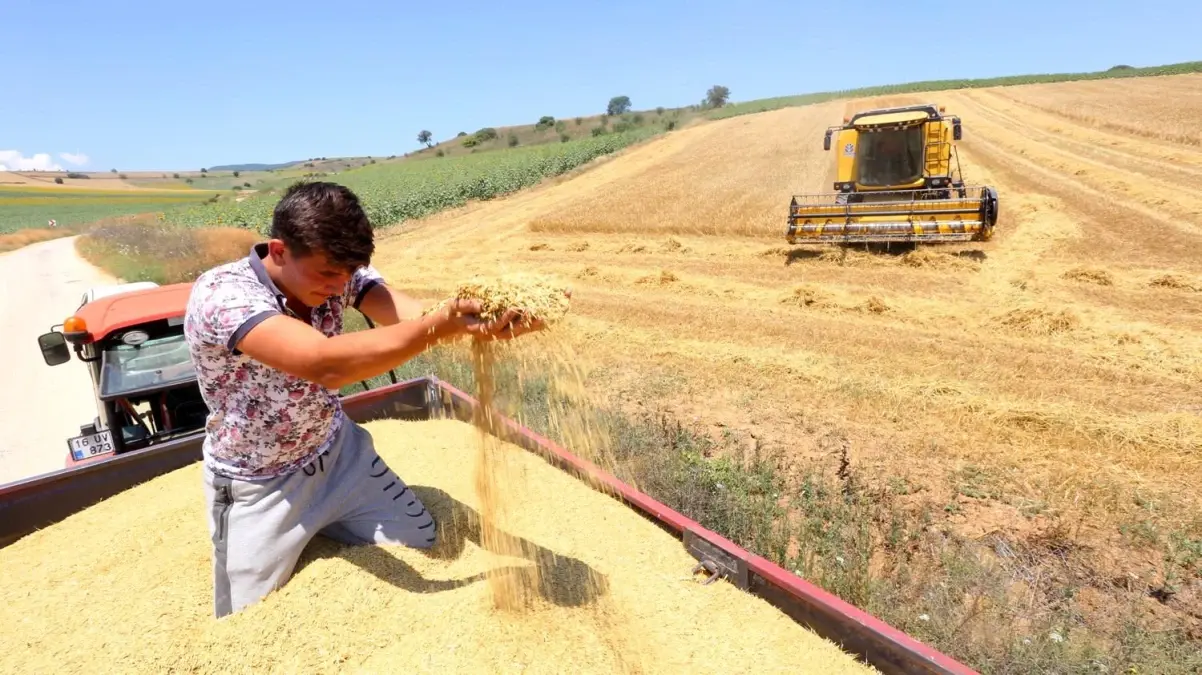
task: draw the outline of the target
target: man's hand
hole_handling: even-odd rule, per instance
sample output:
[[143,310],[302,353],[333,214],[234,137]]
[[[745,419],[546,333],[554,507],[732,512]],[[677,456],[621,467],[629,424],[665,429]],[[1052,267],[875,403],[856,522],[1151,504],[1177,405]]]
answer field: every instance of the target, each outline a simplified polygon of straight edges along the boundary
[[[455,326],[455,333],[467,335],[477,340],[494,341],[508,341],[527,334],[545,330],[546,324],[541,320],[531,320],[516,310],[508,310],[494,321],[487,321],[481,318],[482,307],[480,301],[467,299],[451,299],[441,311],[447,314],[447,320]],[[571,298],[571,290],[565,290],[565,296]]]

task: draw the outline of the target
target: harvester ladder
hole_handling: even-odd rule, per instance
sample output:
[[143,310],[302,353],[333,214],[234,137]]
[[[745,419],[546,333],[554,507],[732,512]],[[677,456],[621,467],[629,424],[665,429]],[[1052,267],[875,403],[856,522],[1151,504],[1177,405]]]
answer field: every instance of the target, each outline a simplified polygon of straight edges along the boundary
[[942,123],[928,123],[926,127],[925,164],[930,175],[950,175],[950,154],[946,160],[941,157],[942,150],[948,143],[946,137],[947,131]]

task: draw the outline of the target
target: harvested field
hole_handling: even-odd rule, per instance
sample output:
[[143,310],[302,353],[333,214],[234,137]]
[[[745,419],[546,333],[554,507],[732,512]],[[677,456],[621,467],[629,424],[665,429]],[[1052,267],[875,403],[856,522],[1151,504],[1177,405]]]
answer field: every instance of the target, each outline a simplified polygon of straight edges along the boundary
[[[454,421],[408,422],[390,421],[367,424],[381,454],[440,521],[441,544],[429,554],[401,547],[343,547],[319,537],[304,554],[299,571],[284,588],[238,614],[216,622],[211,617],[210,553],[198,464],[164,475],[0,550],[6,576],[0,587],[0,619],[6,627],[6,648],[0,655],[0,670],[7,672],[84,671],[119,663],[122,672],[228,671],[245,672],[580,672],[712,672],[875,673],[802,628],[775,609],[723,582],[703,587],[689,573],[695,562],[675,539],[627,507],[514,446],[497,447],[517,469],[496,489],[508,506],[505,534],[519,538],[516,556],[497,556],[481,548],[474,477],[476,432],[470,425]],[[494,609],[484,576],[492,574],[537,575],[539,592],[528,610]],[[708,616],[740,627],[716,637]]]
[[[864,494],[900,494],[897,517],[928,533],[979,545],[1000,566],[1013,563],[999,551],[1034,551],[1014,576],[1032,596],[1028,604],[1003,611],[1021,640],[1023,627],[1079,617],[1082,642],[1133,659],[1109,614],[1136,617],[1145,628],[1171,626],[1202,637],[1202,505],[1202,407],[1202,163],[1202,114],[1181,99],[1197,91],[1197,75],[1135,80],[1024,86],[835,102],[736,117],[671,133],[564,182],[408,223],[380,241],[376,264],[394,282],[429,300],[447,296],[466,276],[533,269],[573,280],[572,345],[592,366],[590,386],[630,408],[666,410],[752,447],[775,451],[787,476],[846,461]],[[822,151],[822,131],[856,108],[929,100],[946,106],[965,123],[959,156],[968,182],[997,186],[1002,206],[997,235],[989,244],[922,248],[910,254],[790,247],[782,239],[791,194],[829,189],[833,156]],[[939,647],[978,664],[1000,656],[978,645],[1001,617],[955,607],[944,618],[962,629],[935,638]],[[893,562],[933,553],[881,550],[870,563],[876,574]],[[1129,95],[1139,95],[1147,129],[1129,128]],[[903,630],[928,630],[900,608],[892,618]],[[951,573],[931,558],[931,585]]]

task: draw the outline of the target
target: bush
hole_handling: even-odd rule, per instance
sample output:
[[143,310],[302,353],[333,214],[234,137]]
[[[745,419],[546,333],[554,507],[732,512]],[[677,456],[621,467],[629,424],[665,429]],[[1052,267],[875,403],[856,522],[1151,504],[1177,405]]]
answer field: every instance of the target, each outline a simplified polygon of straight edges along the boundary
[[53,181],[57,184],[64,184],[64,181],[62,177],[56,177]]
[[87,174],[75,172],[70,172],[67,174],[67,178],[76,179],[91,179]]
[[258,237],[253,231],[237,228],[221,228],[209,229],[176,227],[138,222],[99,225],[82,237],[77,248],[85,259],[101,268],[129,281],[152,281],[162,284],[191,281],[210,267],[242,257]]
[[566,133],[562,133],[561,132],[560,137],[561,142],[566,143],[570,141],[571,137]]
[[507,142],[509,147],[515,147],[520,143],[518,138],[515,134],[511,133],[508,136]]

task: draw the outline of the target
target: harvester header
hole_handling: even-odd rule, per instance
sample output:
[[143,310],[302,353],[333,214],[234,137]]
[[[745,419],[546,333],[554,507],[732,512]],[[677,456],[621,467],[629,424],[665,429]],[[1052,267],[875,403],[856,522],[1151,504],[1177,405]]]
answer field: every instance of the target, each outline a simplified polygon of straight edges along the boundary
[[989,186],[965,186],[954,143],[962,138],[961,120],[956,115],[945,115],[945,108],[926,104],[912,106],[864,110],[844,120],[844,124],[827,128],[823,141],[824,150],[836,149],[836,177],[832,191],[792,196],[786,237],[790,244],[811,243],[943,242],[985,241],[991,238],[998,212],[997,190]]

